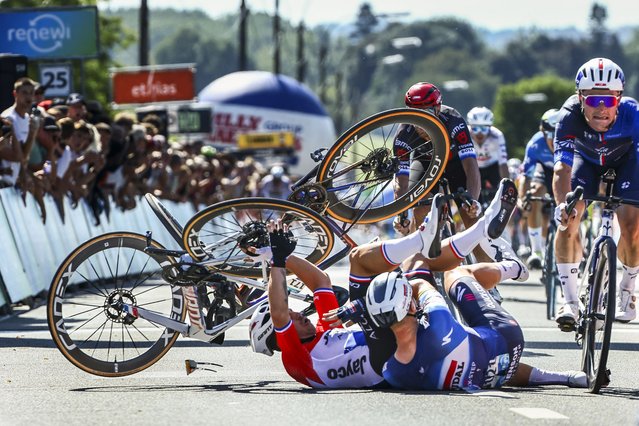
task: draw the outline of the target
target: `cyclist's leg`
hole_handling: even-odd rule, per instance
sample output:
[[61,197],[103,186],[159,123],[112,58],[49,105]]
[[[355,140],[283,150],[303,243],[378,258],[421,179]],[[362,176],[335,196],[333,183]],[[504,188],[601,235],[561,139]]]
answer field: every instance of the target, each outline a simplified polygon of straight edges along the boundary
[[[557,314],[556,321],[562,331],[572,331],[578,315],[578,269],[582,254],[579,226],[585,207],[585,203],[581,201],[576,204],[576,217],[565,230],[558,229],[555,240],[555,253],[557,268],[563,291],[564,301]],[[571,184],[572,189],[579,185],[584,186],[584,195],[597,195],[600,172],[598,167],[583,160],[577,151],[575,152],[572,169]],[[555,172],[555,180],[559,174]]]
[[[621,321],[630,321],[636,318],[636,298],[634,294],[636,277],[639,272],[639,208],[628,205],[622,205],[616,211],[621,233],[618,244],[618,257],[622,264],[623,272],[622,277],[617,284],[617,313],[616,318]],[[636,178],[637,160],[633,154],[626,162],[617,168],[617,177],[615,183],[614,194],[626,199],[639,200],[639,183]]]

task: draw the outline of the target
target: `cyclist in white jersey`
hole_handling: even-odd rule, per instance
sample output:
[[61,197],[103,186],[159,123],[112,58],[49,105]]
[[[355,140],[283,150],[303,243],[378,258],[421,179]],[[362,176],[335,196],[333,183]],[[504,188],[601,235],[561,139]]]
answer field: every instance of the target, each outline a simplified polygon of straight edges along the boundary
[[505,139],[503,133],[497,128],[493,126],[493,114],[491,110],[484,106],[472,108],[467,115],[467,121],[477,156],[477,162],[479,167],[481,179],[481,188],[485,199],[480,200],[487,203],[496,190],[501,179],[510,177],[507,163],[508,159]]

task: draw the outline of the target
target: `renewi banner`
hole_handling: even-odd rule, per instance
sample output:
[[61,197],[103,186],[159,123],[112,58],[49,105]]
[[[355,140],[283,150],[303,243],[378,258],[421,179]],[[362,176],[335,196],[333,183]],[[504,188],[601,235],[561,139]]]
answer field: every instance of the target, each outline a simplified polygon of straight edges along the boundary
[[97,7],[93,6],[86,7],[52,8],[24,9],[0,9],[0,52],[26,55],[29,59],[57,58],[89,58],[96,57],[98,52],[98,33],[97,29],[98,17]]

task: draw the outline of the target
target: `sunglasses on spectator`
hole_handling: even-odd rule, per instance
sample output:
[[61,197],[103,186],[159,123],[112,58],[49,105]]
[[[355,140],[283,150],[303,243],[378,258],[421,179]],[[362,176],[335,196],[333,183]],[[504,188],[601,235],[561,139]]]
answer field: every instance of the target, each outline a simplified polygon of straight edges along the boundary
[[583,96],[584,103],[589,106],[595,108],[599,107],[602,104],[607,108],[613,107],[619,105],[619,98],[614,95],[591,95],[587,96]]
[[489,132],[490,128],[490,126],[484,125],[479,125],[477,126],[471,126],[471,130],[473,133],[486,134]]

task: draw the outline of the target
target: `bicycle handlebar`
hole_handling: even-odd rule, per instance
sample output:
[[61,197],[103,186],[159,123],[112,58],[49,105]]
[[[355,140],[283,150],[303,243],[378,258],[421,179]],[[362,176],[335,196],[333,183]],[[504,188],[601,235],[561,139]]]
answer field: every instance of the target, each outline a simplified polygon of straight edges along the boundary
[[583,198],[583,194],[584,190],[582,186],[577,186],[574,191],[570,192],[566,195],[566,213],[569,217],[577,202]]

